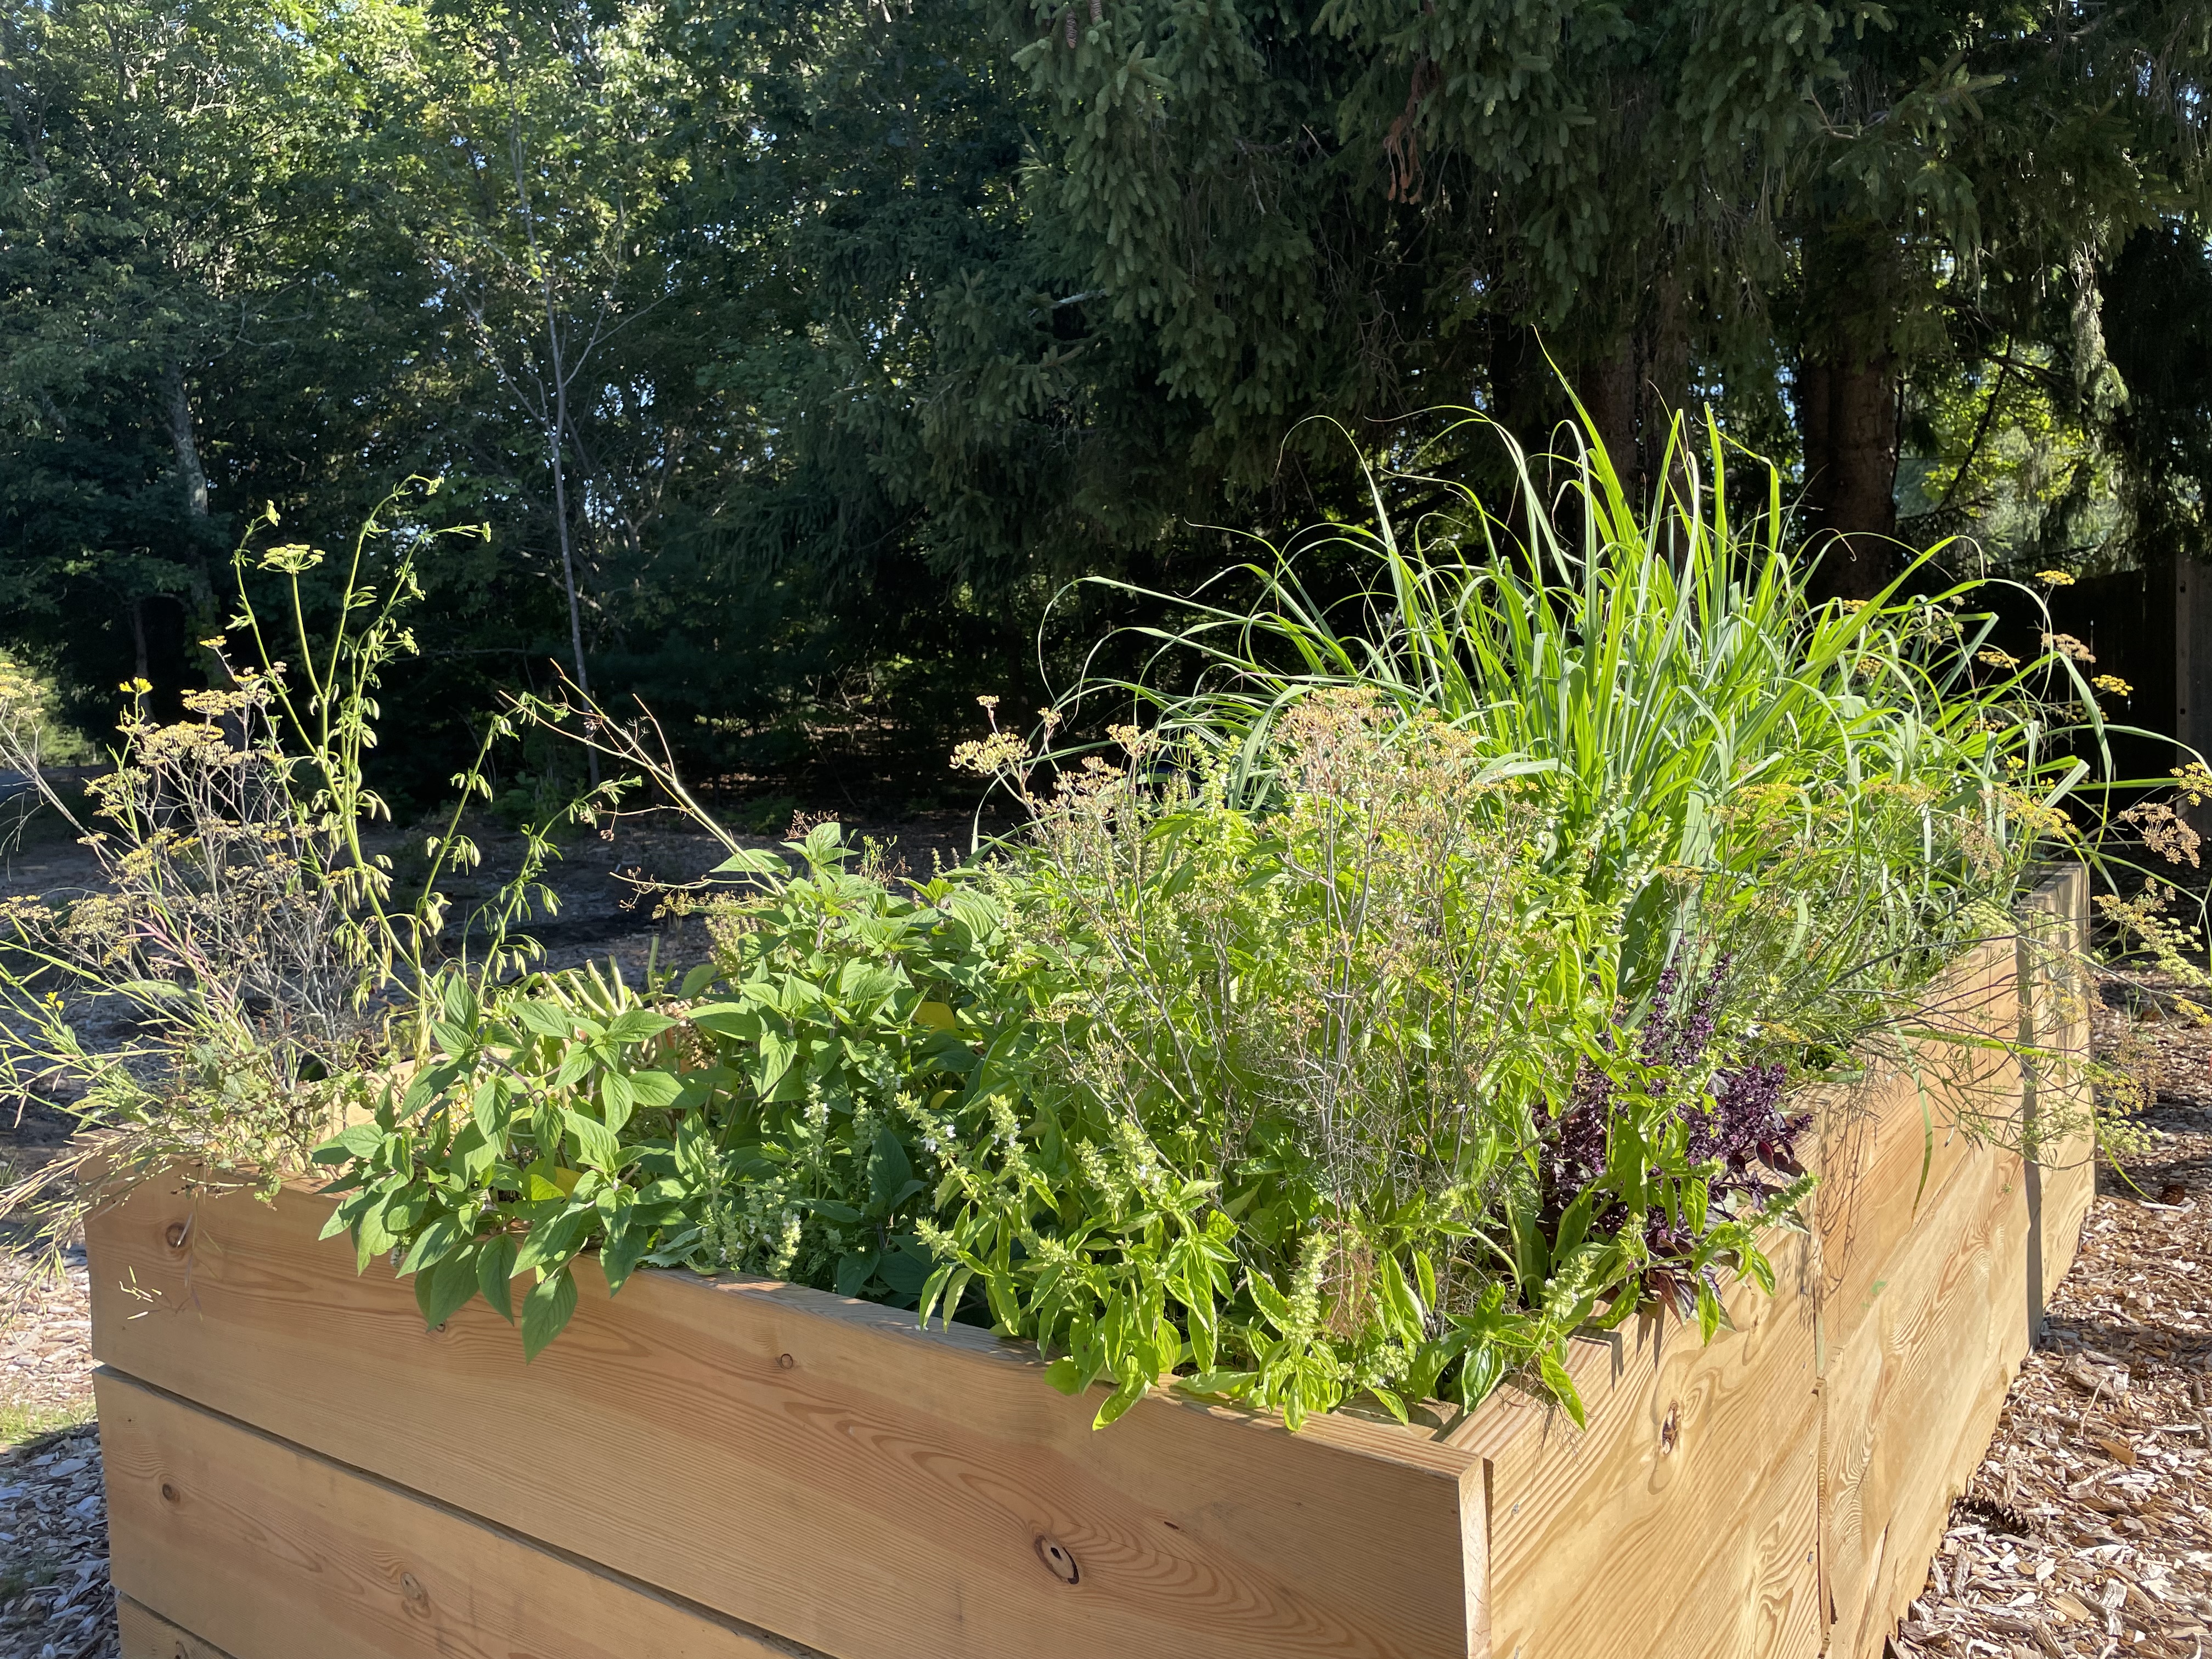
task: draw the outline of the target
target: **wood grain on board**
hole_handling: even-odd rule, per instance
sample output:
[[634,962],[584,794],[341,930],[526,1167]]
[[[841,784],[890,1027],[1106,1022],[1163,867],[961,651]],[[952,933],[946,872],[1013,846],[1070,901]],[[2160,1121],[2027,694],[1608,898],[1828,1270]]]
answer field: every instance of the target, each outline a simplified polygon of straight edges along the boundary
[[96,1377],[109,1495],[112,1577],[122,1593],[236,1659],[788,1659],[787,1650],[277,1440],[109,1373]]
[[1775,1242],[1776,1296],[1741,1285],[1725,1299],[1735,1324],[1706,1345],[1674,1314],[1642,1317],[1615,1333],[1608,1372],[1583,1383],[1589,1428],[1578,1433],[1561,1413],[1511,1402],[1492,1417],[1520,1416],[1519,1431],[1497,1434],[1492,1443],[1492,1642],[1495,1654],[1527,1659],[1809,1659],[1820,1651],[1813,1539],[1819,1433],[1814,1379],[1808,1255],[1802,1235],[1784,1235]]
[[574,1322],[527,1366],[515,1332],[479,1302],[426,1333],[408,1287],[380,1261],[359,1278],[346,1240],[315,1242],[328,1202],[289,1188],[270,1205],[242,1192],[212,1197],[156,1181],[89,1224],[95,1356],[108,1366],[295,1443],[838,1659],[1109,1659],[1167,1652],[1198,1659],[1289,1659],[1292,1655],[1460,1659],[1480,1650],[1481,1461],[1416,1431],[1341,1415],[1313,1419],[1295,1437],[1269,1419],[1156,1398],[1102,1433],[1090,1427],[1098,1399],[1070,1400],[1044,1383],[1033,1351],[967,1328],[924,1335],[908,1315],[776,1284],[641,1273],[612,1306],[588,1267]]
[[2090,1122],[2094,1086],[2087,1066],[2093,1052],[2093,1002],[2098,992],[2089,967],[2091,942],[2087,872],[2075,867],[2047,883],[2033,896],[2032,908],[2051,917],[2039,948],[2021,948],[2019,970],[2028,994],[2022,1000],[2021,1040],[2069,1057],[2029,1066],[2030,1109],[2046,1139],[2030,1177],[2032,1214],[2039,1238],[2042,1268],[2033,1307],[2039,1326],[2049,1293],[2070,1269],[2095,1193],[2094,1139]]
[[1850,1341],[1830,1349],[1823,1384],[1829,1428],[1824,1541],[1838,1653],[1879,1652],[1900,1609],[1918,1590],[1947,1522],[1949,1506],[1983,1454],[2012,1376],[2028,1346],[2021,1264],[2027,1254],[2026,1204],[2019,1157],[1990,1148],[1970,1178],[1954,1182],[1909,1241],[1887,1263],[1885,1289]]
[[2018,1026],[2014,944],[2008,939],[1974,951],[1929,994],[1928,1025],[1950,1038],[1917,1043],[1910,1060],[1883,1056],[1857,1084],[1825,1088],[1814,1097],[1814,1165],[1821,1180],[1810,1209],[1821,1270],[1820,1336],[1824,1351],[1849,1341],[1883,1292],[1889,1262],[1961,1173],[1978,1167],[1978,1151],[2008,1124],[2015,1144],[2021,1091],[2018,1063],[2005,1048],[1973,1046],[2014,1041]]
[[129,1596],[118,1594],[116,1601],[119,1659],[234,1659],[219,1649],[167,1620]]
[[[1955,1498],[1984,1455],[2010,1382],[2040,1321],[2042,1298],[2070,1264],[2094,1183],[2085,1135],[2044,1146],[2039,1166],[2020,1153],[2021,1132],[2054,1105],[2039,1091],[2069,1091],[2056,1103],[2078,1111],[2082,1076],[2057,1053],[2087,1055],[2087,1012],[2076,988],[2051,982],[2069,970],[2063,960],[2007,945],[2008,960],[1981,982],[1990,1019],[2008,1018],[2022,1052],[1994,1057],[1992,1074],[2002,1087],[1966,1091],[1968,1110],[2015,1101],[2009,1126],[1996,1121],[1984,1139],[1960,1138],[1923,1189],[1906,1176],[1925,1140],[1922,1103],[1909,1082],[1897,1078],[1856,1103],[1865,1117],[1864,1157],[1855,1168],[1830,1170],[1831,1183],[1852,1182],[1851,1230],[1821,1232],[1822,1571],[1831,1654],[1875,1659],[1923,1583]],[[2084,902],[2078,874],[2038,894],[2066,920]]]

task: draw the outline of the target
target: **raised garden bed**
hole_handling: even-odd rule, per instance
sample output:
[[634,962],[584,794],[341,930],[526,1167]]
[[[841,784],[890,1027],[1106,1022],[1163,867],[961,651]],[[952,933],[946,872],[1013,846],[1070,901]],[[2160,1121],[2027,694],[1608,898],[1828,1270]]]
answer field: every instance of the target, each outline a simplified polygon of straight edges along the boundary
[[[2067,1268],[2093,1188],[2087,1144],[2045,1147],[2040,1164],[1946,1127],[1961,1112],[2035,1121],[2047,1084],[1999,1048],[1914,1078],[1893,1073],[1817,1102],[1819,1188],[1805,1233],[1777,1239],[1778,1294],[1741,1286],[1710,1346],[1668,1314],[1576,1348],[1588,1431],[1509,1386],[1471,1415],[1414,1426],[1336,1413],[1290,1434],[1277,1420],[1157,1395],[1103,1432],[1090,1426],[1097,1403],[1054,1392],[1032,1351],[965,1328],[922,1333],[908,1315],[781,1284],[643,1272],[611,1304],[590,1278],[570,1329],[526,1367],[510,1328],[479,1301],[426,1334],[410,1291],[380,1264],[358,1278],[347,1240],[316,1241],[330,1206],[301,1186],[267,1203],[150,1182],[89,1224],[100,1413],[126,1659],[318,1659],[441,1655],[643,1659],[823,1653],[842,1659],[1280,1659],[1303,1654],[1401,1659],[1685,1659],[1880,1652],[1984,1445],[2050,1286]],[[1941,990],[1949,1022],[2081,1052],[2089,1040],[2086,1001],[2004,941],[1962,958]],[[2085,927],[2086,882],[2070,871],[2033,896],[2060,930]]]

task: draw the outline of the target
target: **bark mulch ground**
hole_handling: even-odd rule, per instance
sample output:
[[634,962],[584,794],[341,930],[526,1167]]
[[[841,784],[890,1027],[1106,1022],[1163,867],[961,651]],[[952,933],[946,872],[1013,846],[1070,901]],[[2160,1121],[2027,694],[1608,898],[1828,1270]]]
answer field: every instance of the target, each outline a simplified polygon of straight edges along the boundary
[[17,1257],[0,1255],[0,1307],[12,1307],[13,1316],[0,1329],[0,1659],[111,1659],[117,1650],[107,1565],[106,1518],[96,1428],[93,1427],[88,1304],[82,1252],[76,1252],[63,1279],[29,1282]]
[[2109,983],[2098,1017],[2100,1051],[2140,1074],[2154,1098],[2142,1119],[2156,1142],[2122,1175],[2104,1164],[2077,1261],[2051,1301],[2047,1334],[2011,1389],[1995,1442],[1953,1514],[1953,1526],[1893,1650],[1905,1659],[1925,1654],[2201,1659],[2212,1647],[2212,1033],[2175,1012],[2171,989],[2153,981],[2145,994]]

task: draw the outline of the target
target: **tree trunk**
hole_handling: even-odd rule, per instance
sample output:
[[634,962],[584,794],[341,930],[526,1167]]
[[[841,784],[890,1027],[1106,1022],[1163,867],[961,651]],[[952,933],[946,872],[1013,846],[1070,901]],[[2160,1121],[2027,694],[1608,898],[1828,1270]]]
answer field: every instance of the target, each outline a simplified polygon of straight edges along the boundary
[[168,429],[187,514],[194,524],[184,562],[190,601],[175,601],[180,617],[188,609],[203,626],[221,627],[204,534],[210,514],[210,486],[196,441],[193,412],[179,362],[170,362],[164,370],[161,410]]
[[[1644,331],[1643,366],[1638,386],[1638,454],[1640,499],[1650,502],[1658,493],[1676,416],[1687,414],[1690,398],[1690,337],[1685,299],[1680,278],[1672,268],[1661,270],[1652,282],[1650,313]],[[1672,482],[1678,489],[1687,485],[1686,457],[1678,450],[1672,465]],[[1686,441],[1694,443],[1694,436],[1686,433]]]
[[191,665],[187,639],[187,612],[184,602],[173,594],[156,592],[139,597],[130,603],[136,678],[151,686],[146,704],[148,714],[159,723],[170,723],[183,717],[182,692],[189,680]]
[[1490,414],[1527,452],[1538,453],[1547,447],[1550,426],[1555,417],[1556,388],[1534,330],[1527,325],[1498,319],[1492,351]]
[[[562,384],[556,405],[558,413],[551,436],[550,453],[559,544],[568,608],[573,656],[579,690],[587,705],[592,698],[580,627],[580,605],[568,502],[562,441],[567,424],[565,387]],[[586,755],[590,787],[596,791],[600,782],[598,750],[587,743]]]
[[179,362],[170,362],[165,370],[163,388],[164,412],[190,515],[204,520],[209,514],[209,486],[194,435],[192,413]]
[[1533,492],[1522,492],[1520,477],[1510,468],[1502,446],[1480,446],[1472,463],[1477,490],[1492,509],[1500,511],[1514,532],[1533,545],[1540,539],[1534,498],[1545,491],[1548,479],[1541,458],[1549,448],[1553,424],[1565,407],[1553,370],[1534,328],[1500,318],[1495,320],[1491,356],[1489,415],[1526,453]]
[[[1686,409],[1690,394],[1690,337],[1681,282],[1671,268],[1661,268],[1643,286],[1620,333],[1583,357],[1573,378],[1577,391],[1631,504],[1641,511],[1656,499],[1674,416]],[[1686,478],[1679,453],[1674,463],[1674,483],[1680,485]]]
[[1899,370],[1891,339],[1900,308],[1911,301],[1895,240],[1863,226],[1831,225],[1808,233],[1802,249],[1806,325],[1796,391],[1805,453],[1804,495],[1809,550],[1818,559],[1809,583],[1816,598],[1872,599],[1899,573],[1895,491],[1899,446]]
[[1886,349],[1866,353],[1835,352],[1809,359],[1800,370],[1797,390],[1806,465],[1805,495],[1811,548],[1820,559],[1812,579],[1818,597],[1861,600],[1874,598],[1897,575],[1899,568],[1895,492],[1899,444],[1899,387],[1893,355]]
[[[535,231],[536,219],[525,165],[522,136],[511,103],[509,139],[515,190],[533,262],[537,265],[550,378],[549,404],[543,408],[554,492],[556,520],[569,618],[576,686],[588,707],[592,699],[580,625],[580,602],[565,477],[564,451],[571,438],[568,391],[575,375],[582,372],[583,362],[568,362],[560,312],[556,299],[552,264],[540,255]],[[590,787],[596,793],[600,784],[599,754],[587,725],[586,755]],[[587,342],[582,356],[588,357],[592,347]]]
[[1611,465],[1632,499],[1637,492],[1637,381],[1633,337],[1614,342],[1611,349],[1592,358],[1576,378],[1577,392]]
[[[1828,498],[1829,529],[1844,537],[1893,538],[1897,526],[1895,491],[1899,448],[1899,388],[1893,357],[1886,351],[1836,374],[1830,421],[1836,477]],[[1885,549],[1885,556],[1894,564],[1894,546]]]

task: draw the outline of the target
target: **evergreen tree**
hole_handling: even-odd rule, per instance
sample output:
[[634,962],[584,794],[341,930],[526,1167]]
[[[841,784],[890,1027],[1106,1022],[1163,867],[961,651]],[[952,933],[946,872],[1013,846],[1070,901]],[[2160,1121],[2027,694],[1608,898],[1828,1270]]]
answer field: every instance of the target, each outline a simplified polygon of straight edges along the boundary
[[1833,541],[1830,586],[1863,594],[1894,568],[1890,534],[1975,533],[1993,558],[2079,567],[2169,556],[2196,528],[2209,457],[2179,345],[2203,254],[2211,15],[2191,0],[1970,9],[1952,0],[1011,0],[839,8],[783,0],[0,0],[0,641],[58,665],[91,703],[127,674],[181,684],[221,611],[220,558],[250,514],[275,501],[289,537],[331,544],[398,477],[442,476],[444,511],[490,523],[492,539],[434,562],[414,684],[443,725],[409,750],[430,777],[497,684],[544,678],[551,658],[616,701],[640,693],[709,764],[745,765],[812,732],[944,717],[1035,676],[1034,632],[1069,577],[1103,570],[1185,588],[1237,556],[1222,536],[1364,511],[1356,459],[1377,454],[1480,479],[1498,448],[1470,428],[1440,449],[1438,408],[1477,405],[1540,448],[1574,390],[1638,489],[1656,483],[1670,413],[1708,403],[1734,435],[1800,468],[1806,526]]

